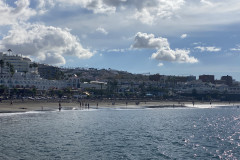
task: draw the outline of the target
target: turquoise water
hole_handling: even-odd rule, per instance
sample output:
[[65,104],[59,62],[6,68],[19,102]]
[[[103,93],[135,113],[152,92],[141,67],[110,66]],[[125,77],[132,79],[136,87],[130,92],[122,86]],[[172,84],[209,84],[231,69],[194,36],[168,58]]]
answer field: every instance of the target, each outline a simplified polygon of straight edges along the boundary
[[240,159],[240,108],[211,108],[207,109],[177,108],[175,109],[110,109],[88,110],[79,110],[44,112],[34,112],[18,114],[0,114],[0,159],[7,160],[57,159],[71,160],[74,159],[84,159],[88,160],[95,159],[105,159],[109,160],[118,159]]

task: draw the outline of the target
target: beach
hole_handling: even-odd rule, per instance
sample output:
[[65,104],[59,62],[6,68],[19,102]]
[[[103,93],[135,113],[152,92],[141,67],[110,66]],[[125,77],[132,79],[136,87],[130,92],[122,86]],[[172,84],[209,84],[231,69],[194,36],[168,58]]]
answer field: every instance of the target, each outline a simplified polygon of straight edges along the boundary
[[[115,100],[117,101],[109,100],[84,100],[80,102],[70,100],[60,101],[61,106],[63,110],[69,110],[88,109],[88,103],[90,109],[112,108],[129,109],[153,108],[170,108],[185,107],[208,108],[214,107],[233,106],[239,107],[240,106],[240,102],[230,102],[232,103],[226,102],[196,102],[192,103],[194,102],[164,101],[147,101]],[[37,101],[27,100],[23,101],[19,100],[13,100],[11,105],[11,100],[5,100],[0,103],[0,113],[12,113],[16,112],[39,111],[49,111],[58,110],[59,108],[59,103],[58,101],[54,101],[38,100]]]

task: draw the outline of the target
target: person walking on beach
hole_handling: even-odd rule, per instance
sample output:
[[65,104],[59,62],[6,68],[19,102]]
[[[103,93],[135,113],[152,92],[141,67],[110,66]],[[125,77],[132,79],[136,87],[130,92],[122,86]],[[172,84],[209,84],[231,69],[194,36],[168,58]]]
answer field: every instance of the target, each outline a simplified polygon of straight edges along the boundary
[[59,111],[61,111],[62,107],[61,108],[61,103],[59,101]]
[[89,109],[89,102],[88,104],[88,111]]
[[82,107],[81,101],[79,103],[80,107],[80,111]]

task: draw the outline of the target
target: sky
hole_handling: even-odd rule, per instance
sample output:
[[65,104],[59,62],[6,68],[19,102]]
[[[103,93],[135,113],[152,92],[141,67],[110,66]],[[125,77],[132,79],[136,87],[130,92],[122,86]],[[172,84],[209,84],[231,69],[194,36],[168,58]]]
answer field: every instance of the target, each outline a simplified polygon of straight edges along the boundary
[[0,52],[7,52],[8,48],[12,50],[12,54],[21,54],[32,59],[33,61],[57,66],[70,67],[83,67],[103,69],[109,68],[134,73],[139,73],[143,74],[148,73],[155,74],[184,76],[191,75],[198,76],[202,74],[214,74],[218,80],[222,75],[229,75],[240,82],[240,1],[238,0],[30,0],[0,0]]

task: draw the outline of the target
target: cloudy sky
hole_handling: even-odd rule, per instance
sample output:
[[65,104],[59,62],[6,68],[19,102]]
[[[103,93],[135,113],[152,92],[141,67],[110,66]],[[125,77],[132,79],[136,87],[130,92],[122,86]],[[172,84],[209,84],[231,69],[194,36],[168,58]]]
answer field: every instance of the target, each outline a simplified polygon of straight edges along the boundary
[[240,1],[238,0],[30,0],[0,0],[0,52],[5,52],[10,49],[16,54],[21,54],[29,57],[34,61],[60,66],[71,67],[78,67],[109,68],[137,73],[156,73],[168,75],[187,75],[214,74],[218,79],[222,75],[232,75],[236,80],[240,80]]

